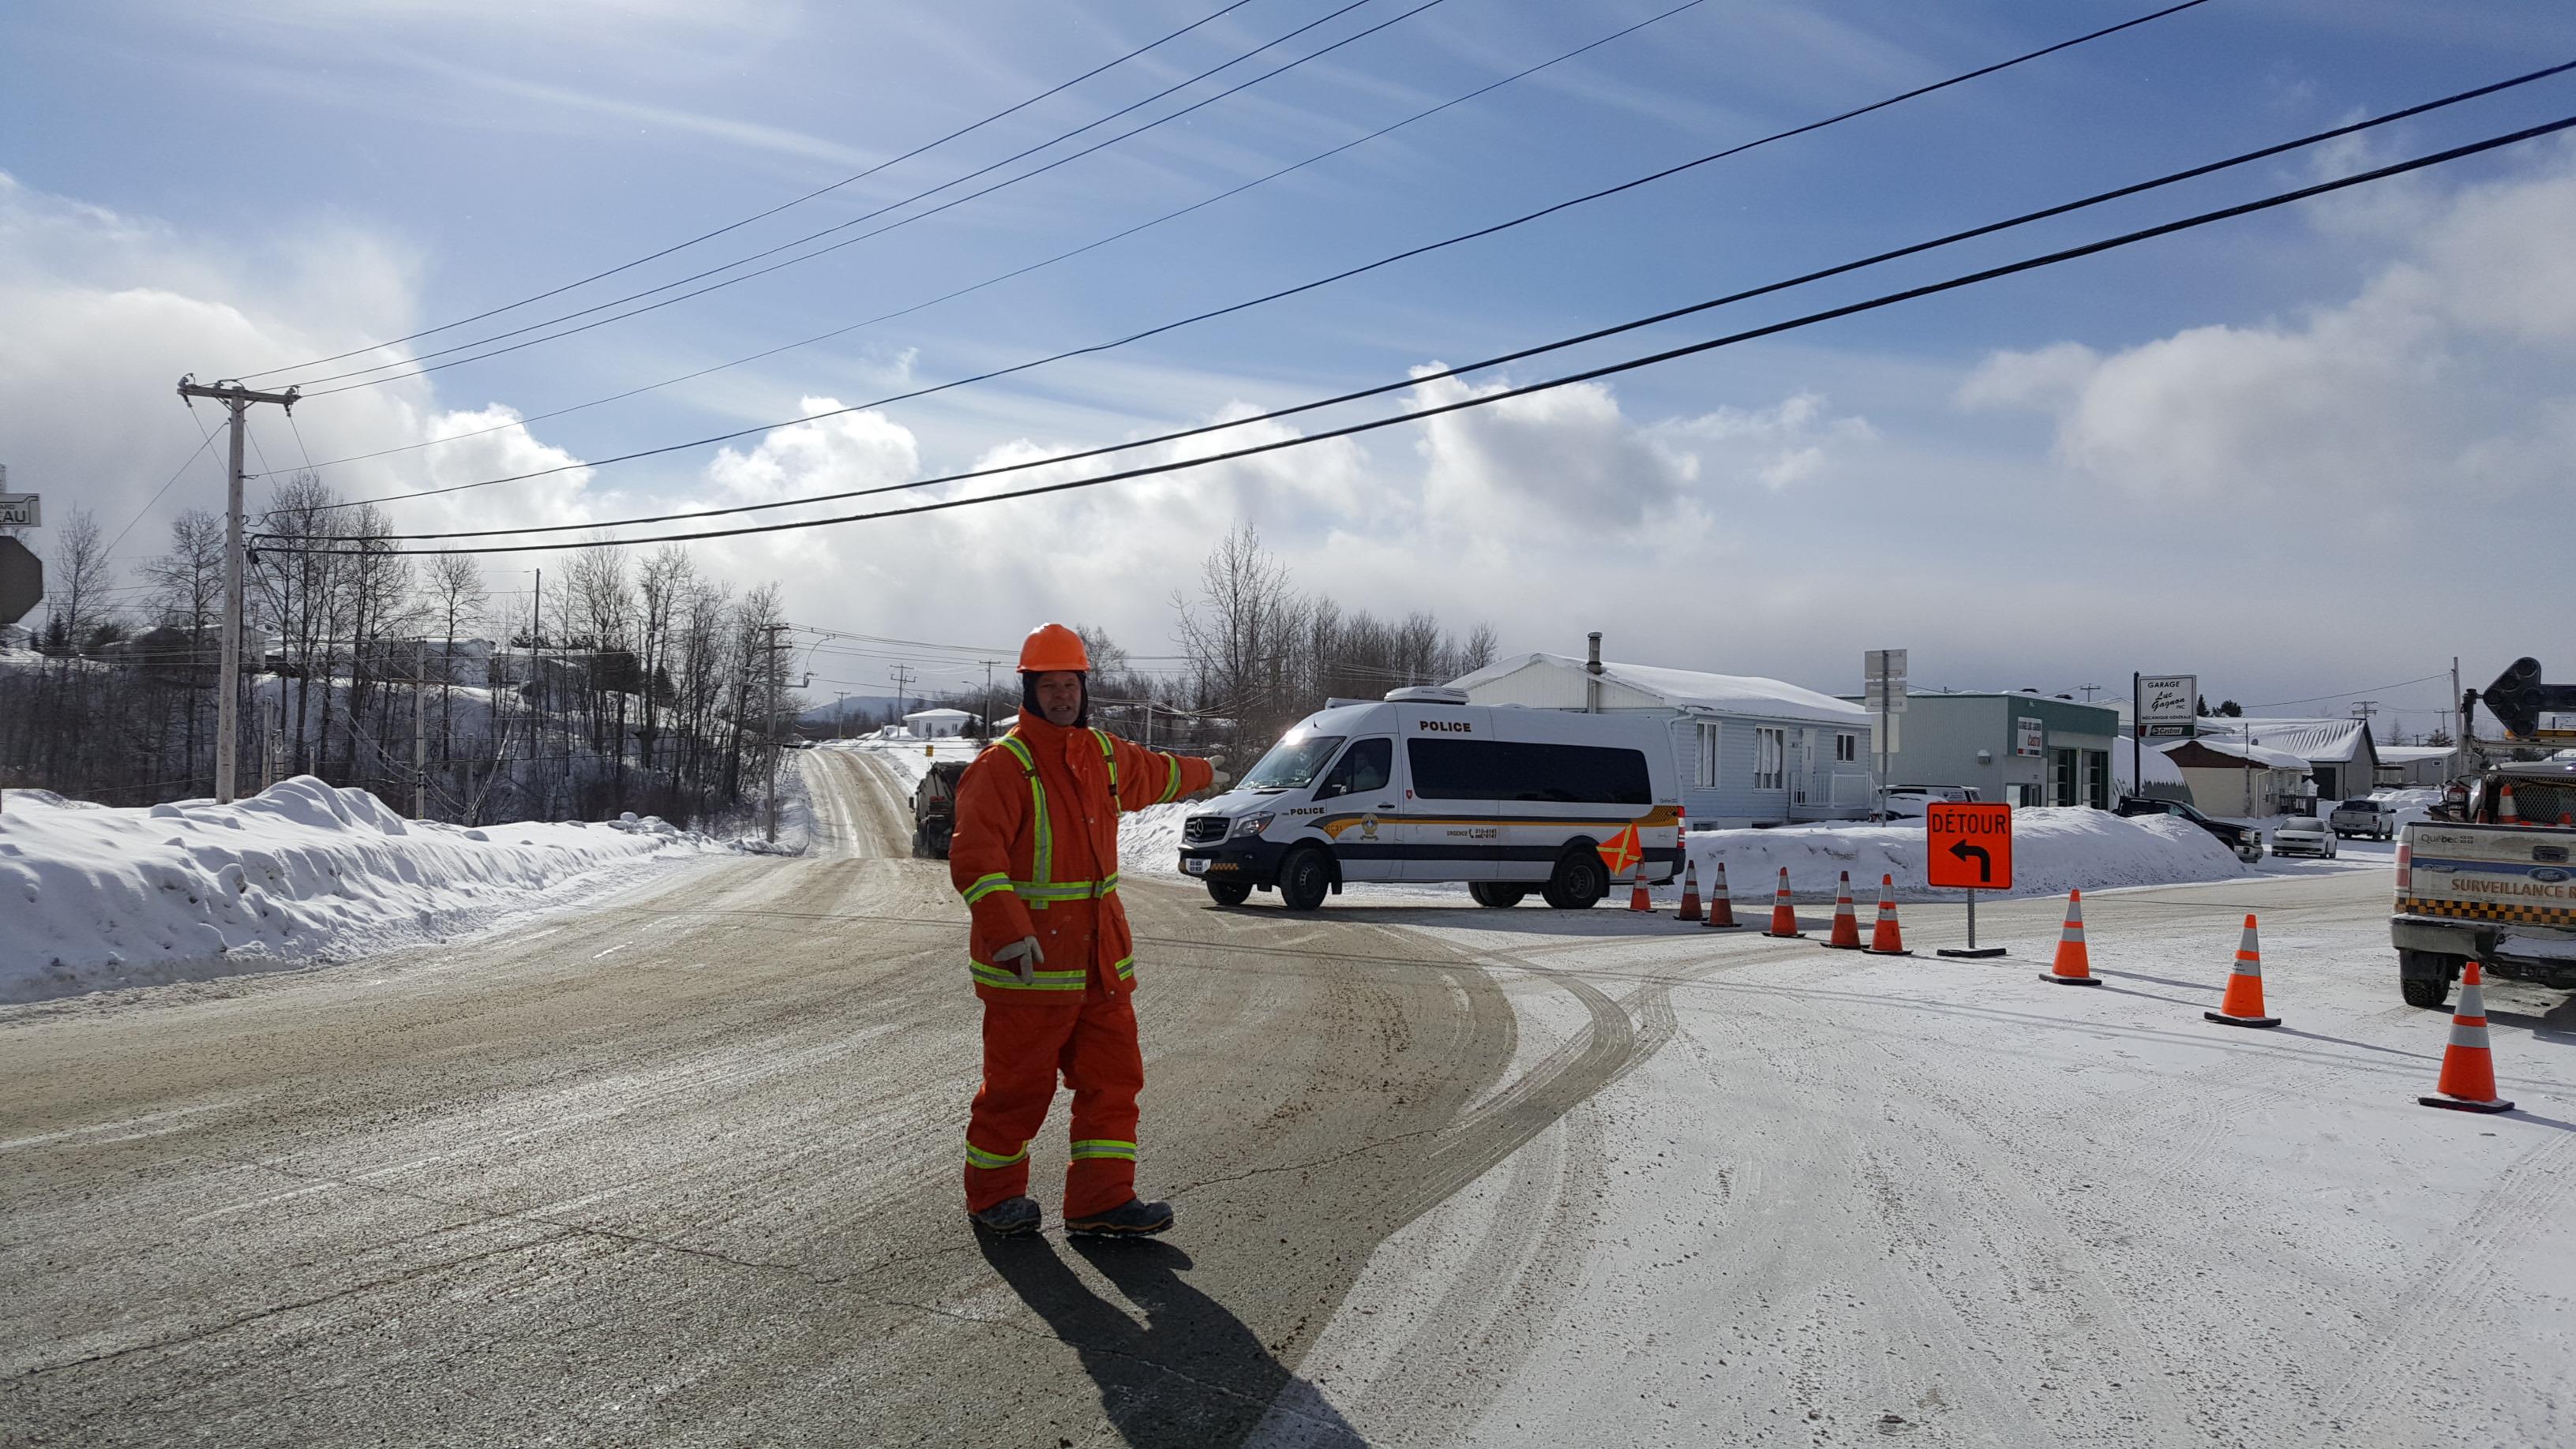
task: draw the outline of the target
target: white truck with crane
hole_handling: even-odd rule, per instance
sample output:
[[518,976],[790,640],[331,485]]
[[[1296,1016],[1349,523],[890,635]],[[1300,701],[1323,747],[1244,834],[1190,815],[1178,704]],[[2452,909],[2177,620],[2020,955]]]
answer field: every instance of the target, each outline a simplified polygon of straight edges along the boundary
[[[2483,973],[2576,990],[2576,747],[2576,728],[2557,727],[2576,709],[2576,686],[2543,684],[2539,661],[2524,657],[2484,691],[2465,691],[2461,706],[2463,775],[2451,782],[2435,817],[2406,825],[2397,856],[2395,909],[2390,924],[2404,1000],[2419,1007],[2441,1007],[2469,959],[2479,960]],[[2503,731],[2498,740],[2478,741],[2469,725],[2482,701]]]

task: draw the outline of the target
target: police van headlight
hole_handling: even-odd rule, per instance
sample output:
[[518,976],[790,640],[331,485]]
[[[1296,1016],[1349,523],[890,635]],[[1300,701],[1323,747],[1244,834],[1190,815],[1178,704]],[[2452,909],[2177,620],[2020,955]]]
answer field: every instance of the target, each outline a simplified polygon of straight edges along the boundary
[[1263,834],[1276,817],[1274,812],[1264,812],[1237,818],[1230,833],[1231,837],[1238,838]]

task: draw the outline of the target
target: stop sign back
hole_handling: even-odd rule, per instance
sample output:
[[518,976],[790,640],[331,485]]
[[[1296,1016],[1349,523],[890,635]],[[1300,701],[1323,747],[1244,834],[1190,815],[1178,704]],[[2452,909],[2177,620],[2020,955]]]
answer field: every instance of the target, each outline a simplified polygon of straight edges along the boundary
[[1934,888],[2007,890],[2012,887],[2012,808],[2003,802],[1933,803],[1926,806],[1927,883]]
[[0,536],[0,625],[15,623],[44,598],[42,562],[14,537]]

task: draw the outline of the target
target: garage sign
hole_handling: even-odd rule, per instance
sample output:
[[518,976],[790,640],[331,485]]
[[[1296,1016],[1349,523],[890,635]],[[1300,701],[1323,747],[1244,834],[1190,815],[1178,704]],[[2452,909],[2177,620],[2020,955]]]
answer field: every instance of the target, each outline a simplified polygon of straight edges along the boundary
[[1935,802],[1927,805],[1927,884],[1937,889],[2007,890],[2012,887],[2012,808],[2003,802]]

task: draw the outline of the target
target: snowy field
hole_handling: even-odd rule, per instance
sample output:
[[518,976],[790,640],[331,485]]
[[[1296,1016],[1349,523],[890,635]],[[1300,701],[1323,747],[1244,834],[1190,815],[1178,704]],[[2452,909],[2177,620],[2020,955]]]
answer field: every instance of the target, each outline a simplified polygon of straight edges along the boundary
[[299,776],[227,807],[203,801],[119,809],[64,799],[48,792],[11,790],[0,815],[0,894],[9,928],[0,935],[0,1002],[23,1002],[99,990],[233,975],[346,958],[480,931],[649,877],[653,867],[726,852],[727,846],[650,817],[597,824],[506,824],[477,829],[405,820],[368,793]]

